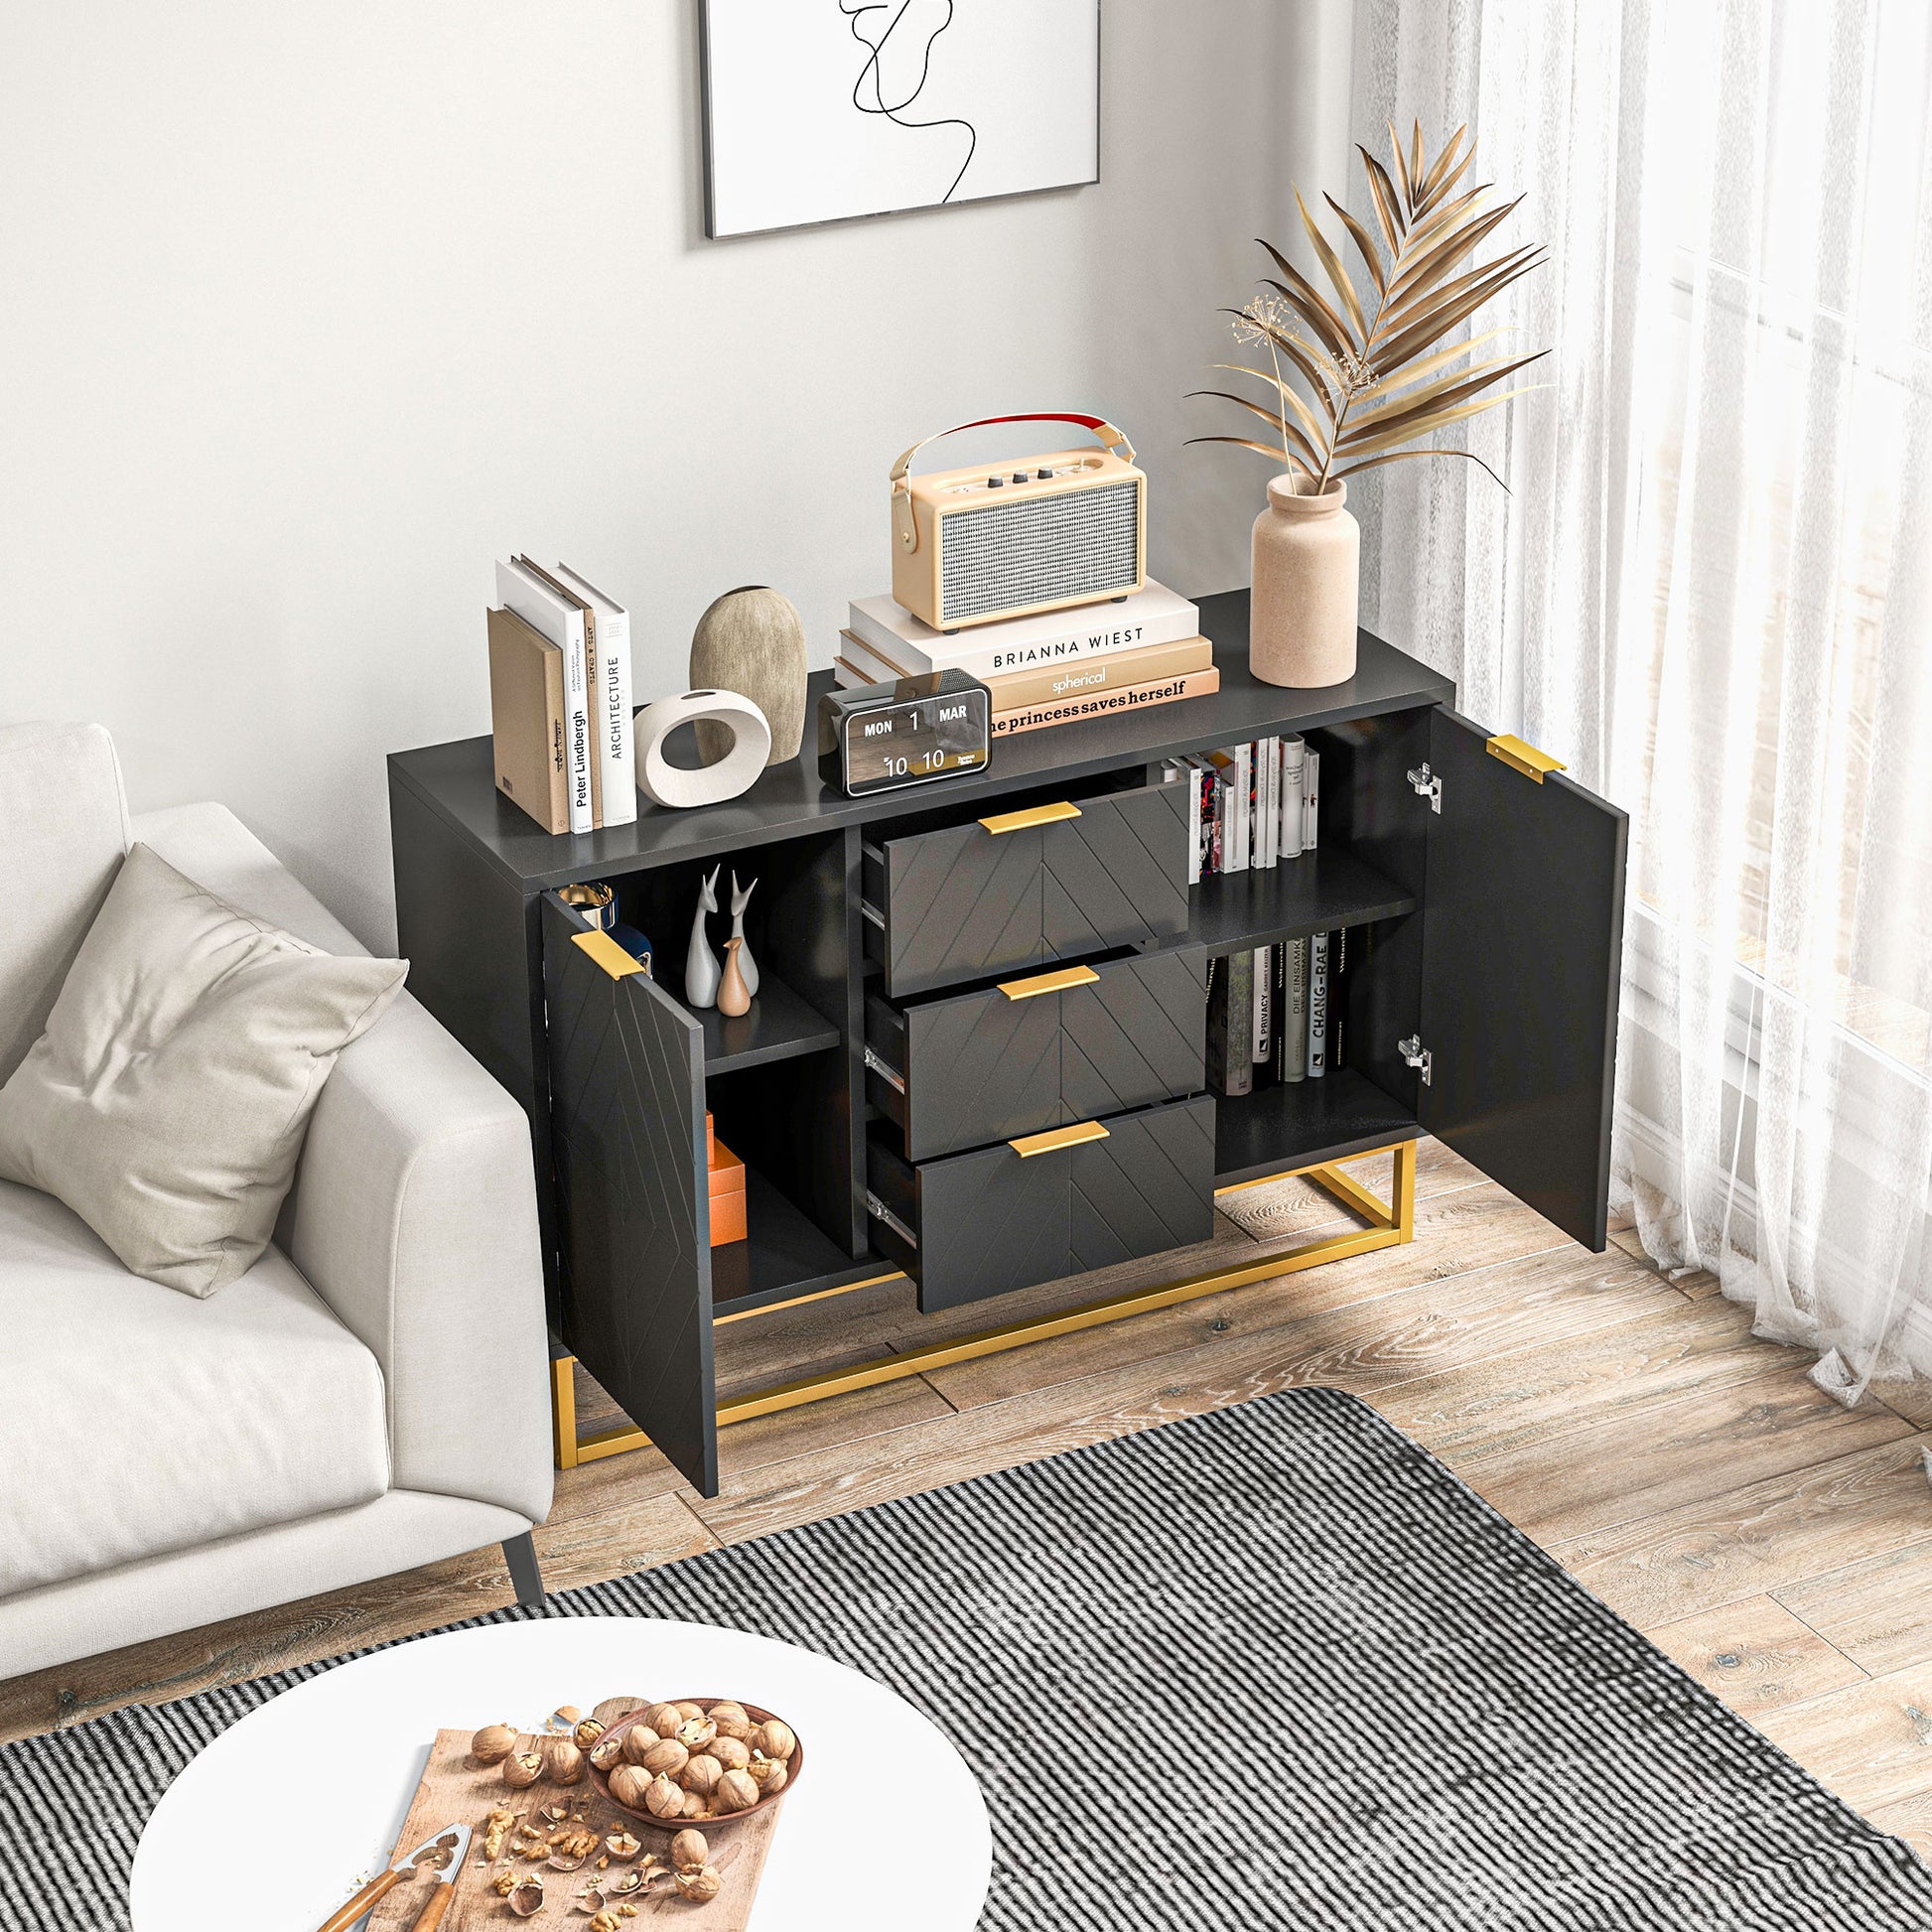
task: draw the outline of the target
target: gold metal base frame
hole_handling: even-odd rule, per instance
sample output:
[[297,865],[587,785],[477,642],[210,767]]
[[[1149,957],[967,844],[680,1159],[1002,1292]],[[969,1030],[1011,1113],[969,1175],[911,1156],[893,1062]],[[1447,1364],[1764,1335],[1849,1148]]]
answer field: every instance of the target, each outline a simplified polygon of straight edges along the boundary
[[[1315,1183],[1368,1225],[1351,1232],[1321,1236],[1295,1249],[1095,1300],[1057,1312],[995,1326],[867,1362],[797,1379],[719,1404],[716,1418],[723,1427],[1186,1302],[1414,1239],[1417,1142],[1408,1140],[1348,1157],[1351,1162],[1387,1153],[1393,1157],[1391,1199],[1383,1201],[1331,1162],[1287,1170],[1216,1191],[1223,1195],[1300,1174]],[[646,1434],[632,1425],[579,1438],[577,1426],[573,1356],[553,1357],[551,1379],[556,1465],[561,1469],[648,1446]],[[898,1278],[889,1273],[800,1300],[822,1299]],[[721,1322],[754,1318],[768,1309],[718,1317]],[[770,1309],[797,1307],[799,1302],[771,1304]]]

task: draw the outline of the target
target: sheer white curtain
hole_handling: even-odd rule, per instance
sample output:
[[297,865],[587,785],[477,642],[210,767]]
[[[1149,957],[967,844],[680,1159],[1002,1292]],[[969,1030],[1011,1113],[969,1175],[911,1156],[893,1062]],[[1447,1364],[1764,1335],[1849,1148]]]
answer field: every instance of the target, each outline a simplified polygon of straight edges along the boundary
[[1465,426],[1512,493],[1463,463],[1396,465],[1363,478],[1364,621],[1455,676],[1470,715],[1541,745],[1631,813],[1632,840],[1614,1158],[1616,1184],[1650,1254],[1671,1267],[1715,1269],[1730,1297],[1755,1305],[1759,1332],[1820,1350],[1816,1379],[1853,1401],[1869,1378],[1932,1372],[1932,10],[1918,0],[1358,0],[1354,73],[1356,135],[1374,150],[1420,115],[1433,144],[1466,118],[1479,140],[1479,177],[1527,200],[1497,240],[1546,239],[1553,259],[1507,298],[1520,343],[1550,348],[1544,391]]

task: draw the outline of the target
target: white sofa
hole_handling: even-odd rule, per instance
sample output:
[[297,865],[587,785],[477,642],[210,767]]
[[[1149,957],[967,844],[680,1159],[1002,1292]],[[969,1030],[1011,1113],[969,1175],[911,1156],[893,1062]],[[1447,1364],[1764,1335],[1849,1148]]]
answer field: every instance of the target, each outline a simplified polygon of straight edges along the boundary
[[[543,1295],[528,1126],[519,1107],[405,992],[382,1020],[342,1055],[320,1098],[275,1243],[243,1279],[204,1301],[129,1275],[80,1219],[48,1194],[0,1181],[0,1680],[502,1542],[520,1598],[542,1595],[529,1531],[547,1515],[552,1492]],[[212,892],[335,953],[365,951],[224,807],[199,803],[128,820],[113,744],[98,726],[43,724],[0,728],[0,1082],[33,1043],[129,844],[139,840]]]

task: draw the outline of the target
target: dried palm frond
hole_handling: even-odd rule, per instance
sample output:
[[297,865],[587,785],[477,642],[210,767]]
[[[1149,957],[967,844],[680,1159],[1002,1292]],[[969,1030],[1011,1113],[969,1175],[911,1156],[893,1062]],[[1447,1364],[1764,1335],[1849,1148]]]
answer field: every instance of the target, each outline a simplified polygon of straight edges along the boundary
[[1223,388],[1190,392],[1234,403],[1274,431],[1273,440],[1207,435],[1189,441],[1230,443],[1282,461],[1315,492],[1330,481],[1391,462],[1445,454],[1482,462],[1467,450],[1411,447],[1438,431],[1528,392],[1527,386],[1486,393],[1548,351],[1456,363],[1507,332],[1497,329],[1440,345],[1483,305],[1546,259],[1540,245],[1520,246],[1472,267],[1471,257],[1521,201],[1486,207],[1490,185],[1459,189],[1475,154],[1461,126],[1432,161],[1417,121],[1408,152],[1390,125],[1392,171],[1362,147],[1374,217],[1373,230],[1325,195],[1374,289],[1366,306],[1342,258],[1297,191],[1298,209],[1328,291],[1324,292],[1271,243],[1261,241],[1276,270],[1256,298],[1232,315],[1237,342],[1265,345],[1271,366],[1211,365],[1267,384],[1274,394],[1268,404]]

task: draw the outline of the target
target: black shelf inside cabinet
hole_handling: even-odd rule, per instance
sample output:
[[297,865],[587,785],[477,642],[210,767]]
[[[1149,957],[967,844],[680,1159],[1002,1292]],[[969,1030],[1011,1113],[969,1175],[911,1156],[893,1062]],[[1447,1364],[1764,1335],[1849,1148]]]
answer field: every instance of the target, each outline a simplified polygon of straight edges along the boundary
[[1266,1087],[1238,1098],[1216,1098],[1216,1183],[1222,1185],[1262,1177],[1289,1168],[1342,1159],[1420,1135],[1415,1116],[1357,1071],[1342,1066],[1321,1078]]
[[1326,847],[1279,863],[1275,868],[1209,876],[1190,890],[1190,928],[1187,942],[1215,954],[1367,923],[1415,911],[1419,899],[1343,847]]
[[795,1299],[893,1272],[893,1264],[871,1257],[855,1262],[755,1168],[747,1168],[747,1238],[711,1249],[713,1317]]
[[783,982],[761,970],[759,990],[747,1014],[733,1018],[712,1009],[689,1009],[704,1031],[705,1074],[711,1075],[837,1047],[841,1038],[838,1029]]

